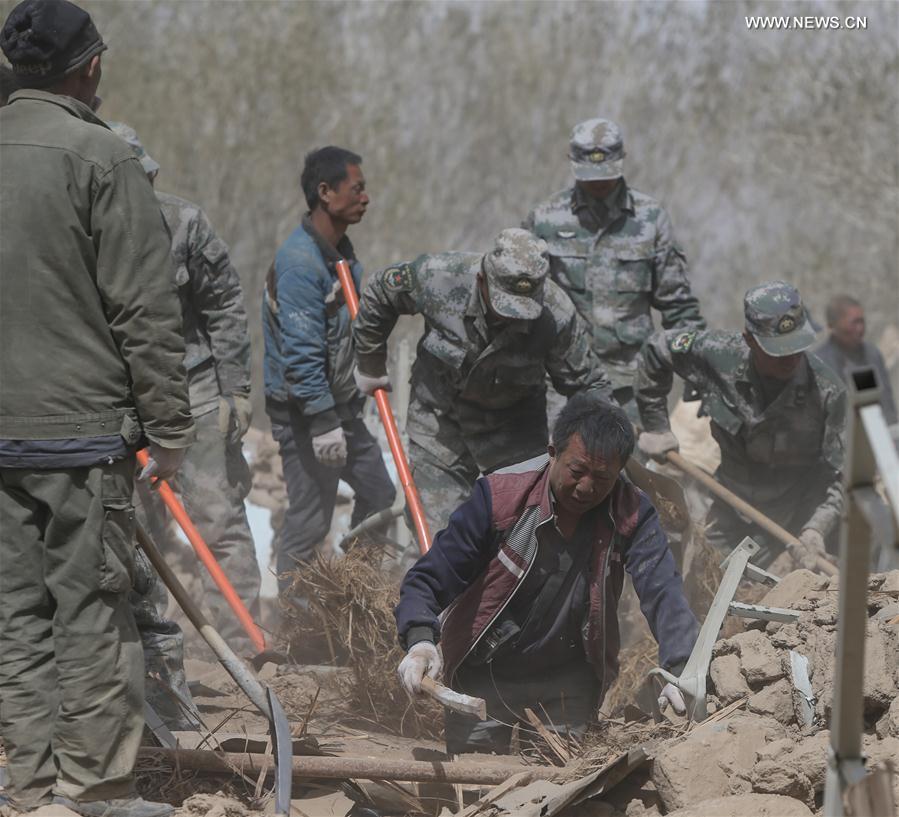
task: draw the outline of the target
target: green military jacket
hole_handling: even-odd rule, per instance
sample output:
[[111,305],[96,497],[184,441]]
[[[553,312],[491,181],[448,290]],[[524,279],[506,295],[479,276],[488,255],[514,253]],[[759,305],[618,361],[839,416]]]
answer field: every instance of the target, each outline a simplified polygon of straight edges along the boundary
[[195,204],[168,193],[156,192],[164,220],[171,236],[171,246],[175,267],[175,281],[181,301],[183,328],[186,350],[184,362],[190,386],[192,407],[195,412],[205,403],[216,404],[219,394],[250,394],[250,346],[244,299],[238,273],[231,262],[226,244],[217,236],[203,210]]
[[813,485],[817,503],[802,528],[811,527],[826,535],[837,525],[842,507],[843,432],[847,410],[845,388],[826,365],[812,354],[805,354],[799,370],[772,399],[765,397],[765,385],[750,363],[750,352],[740,333],[735,332],[670,330],[657,332],[644,348],[636,386],[636,401],[645,430],[656,432],[669,430],[667,399],[675,373],[695,387],[702,398],[702,413],[710,417],[712,434],[721,449],[721,463],[717,475],[722,484],[762,510],[793,503]]
[[412,263],[391,267],[374,276],[362,294],[360,309],[352,327],[359,371],[375,377],[386,373],[387,339],[400,315],[422,314],[426,330],[419,343],[411,380],[414,397],[424,405],[443,410],[458,403],[468,407],[468,415],[511,411],[532,400],[545,400],[545,378],[548,373],[556,390],[567,396],[582,390],[594,390],[610,399],[610,383],[590,349],[586,328],[568,298],[552,281],[546,281],[542,315],[535,321],[514,321],[495,332],[488,328],[487,313],[476,281],[483,256],[469,253],[422,255]]
[[57,440],[121,434],[129,444],[138,442],[141,426],[149,439],[171,448],[188,445],[194,435],[183,363],[184,343],[168,238],[151,185],[129,146],[106,127],[87,106],[71,98],[35,90],[17,91],[0,113],[0,293],[0,440]]
[[685,256],[673,237],[670,218],[662,206],[649,196],[628,187],[622,182],[611,201],[604,203],[593,202],[576,186],[559,192],[533,209],[523,225],[549,245],[552,276],[570,297],[581,316],[592,330],[592,347],[602,361],[616,389],[631,386],[636,373],[639,349],[654,329],[651,307],[661,312],[663,328],[705,328],[698,301],[691,292]]

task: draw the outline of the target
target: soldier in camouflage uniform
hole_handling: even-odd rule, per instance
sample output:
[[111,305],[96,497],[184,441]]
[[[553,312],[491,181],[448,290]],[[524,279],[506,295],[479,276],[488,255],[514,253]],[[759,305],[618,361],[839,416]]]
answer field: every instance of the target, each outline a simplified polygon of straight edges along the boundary
[[[163,218],[171,238],[177,288],[181,301],[191,408],[197,427],[197,438],[188,452],[175,484],[186,510],[250,612],[257,613],[260,576],[244,502],[251,485],[249,469],[243,455],[241,441],[251,422],[250,387],[250,344],[240,281],[224,243],[214,232],[204,212],[196,205],[168,193],[156,192]],[[223,637],[239,652],[253,650],[249,639],[205,569],[198,566],[204,585],[206,606]],[[164,550],[172,547],[162,522],[166,513],[160,501],[145,490],[140,496],[141,505],[152,504],[153,512],[145,515],[145,525]],[[147,154],[131,127],[113,122],[110,127],[131,145],[152,183],[160,166]]]
[[421,256],[412,263],[393,266],[375,276],[363,292],[359,313],[353,326],[359,390],[366,394],[390,385],[386,369],[387,341],[399,315],[422,314],[426,332],[420,341],[412,374],[407,426],[415,481],[424,505],[432,535],[445,526],[451,512],[465,500],[479,475],[544,453],[547,445],[545,380],[548,374],[556,390],[563,395],[592,391],[611,399],[610,383],[590,349],[587,331],[566,294],[548,278],[547,246],[522,229],[508,229],[499,234],[494,249],[485,255],[458,252]]
[[[816,339],[796,288],[776,280],[748,290],[744,299],[745,329],[742,336],[736,332],[683,330],[658,331],[645,346],[636,383],[636,400],[645,430],[637,442],[646,455],[663,460],[666,453],[679,447],[668,423],[667,396],[675,373],[683,378],[701,393],[703,412],[711,417],[711,431],[721,450],[721,463],[715,477],[725,486],[799,537],[800,546],[790,550],[797,561],[810,569],[836,533],[842,505],[841,472],[843,461],[842,433],[846,414],[846,396],[843,386],[825,363],[806,351]],[[731,550],[748,534],[764,547],[756,562],[766,565],[784,548],[717,498],[709,510],[707,534],[710,543]]]
[[675,240],[669,215],[656,200],[628,186],[624,178],[624,149],[622,133],[617,124],[605,119],[592,119],[575,126],[571,137],[569,153],[575,184],[532,209],[523,226],[548,243],[552,278],[564,289],[592,331],[592,346],[611,378],[616,399],[636,422],[637,416],[632,393],[640,349],[653,330],[652,307],[661,313],[663,328],[704,329],[698,301],[691,292],[685,255]]

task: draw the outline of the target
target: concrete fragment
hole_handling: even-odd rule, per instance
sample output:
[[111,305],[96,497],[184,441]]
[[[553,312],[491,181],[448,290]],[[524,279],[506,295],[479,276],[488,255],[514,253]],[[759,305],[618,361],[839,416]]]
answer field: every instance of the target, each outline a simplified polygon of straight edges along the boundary
[[741,665],[740,658],[735,654],[727,654],[714,659],[710,666],[710,676],[719,698],[726,704],[750,694],[750,689],[741,672]]
[[892,737],[899,738],[899,695],[892,702],[888,710],[876,724],[876,732],[879,738],[884,739],[888,737]]
[[796,799],[779,795],[765,794],[745,794],[741,795],[720,797],[703,801],[695,805],[670,813],[667,817],[812,817],[812,811],[803,803]]
[[865,715],[870,718],[877,718],[890,707],[897,694],[895,677],[899,663],[899,655],[894,648],[894,640],[888,637],[884,631],[885,625],[881,625],[877,622],[869,622],[865,650],[865,662],[863,687],[865,703]]
[[757,754],[768,742],[786,737],[784,728],[774,719],[746,713],[737,713],[727,720],[702,724],[684,737],[660,744],[656,749],[651,777],[667,812],[708,798],[732,793],[735,786],[738,790],[744,785],[749,788],[748,774],[755,764]]
[[879,588],[881,592],[899,593],[899,569],[888,572],[884,574],[884,579]]
[[756,686],[784,677],[781,656],[764,633],[756,630],[750,630],[738,634],[729,639],[730,643],[735,646],[739,655],[743,675],[750,686]]
[[780,723],[786,725],[796,724],[796,718],[793,701],[793,686],[787,679],[781,679],[774,683],[767,685],[750,697],[747,704],[749,711],[761,715],[772,717]]
[[811,593],[823,590],[827,587],[828,578],[821,575],[805,569],[799,569],[784,576],[779,583],[766,594],[759,604],[763,606],[792,608]]
[[786,765],[773,760],[762,760],[757,763],[752,772],[751,779],[753,791],[764,794],[778,794],[794,798],[801,801],[810,807],[814,807],[814,791],[811,783],[805,775],[796,771],[792,766]]

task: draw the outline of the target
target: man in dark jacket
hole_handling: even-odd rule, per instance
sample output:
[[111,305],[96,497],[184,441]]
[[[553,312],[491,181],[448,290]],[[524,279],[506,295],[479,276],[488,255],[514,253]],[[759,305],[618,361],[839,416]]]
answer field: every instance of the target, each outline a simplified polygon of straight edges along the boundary
[[310,211],[278,251],[268,278],[263,307],[266,407],[281,454],[290,504],[277,543],[277,568],[282,593],[289,583],[285,575],[298,563],[310,559],[329,530],[339,481],[342,477],[356,492],[351,525],[392,504],[396,492],[384,465],[379,446],[361,419],[364,398],[354,385],[351,321],[336,274],[336,261],[348,260],[357,289],[363,273],[346,232],[349,226],[362,220],[369,202],[359,155],[338,147],[325,147],[307,155],[300,182]]
[[92,113],[105,45],[87,13],[67,0],[26,0],[10,12],[0,35],[0,46],[11,63],[20,87],[0,113],[0,216],[4,234],[0,250],[0,620],[0,732],[6,752],[9,796],[26,809],[54,800],[87,817],[162,817],[174,809],[136,797],[132,772],[144,726],[141,646],[128,602],[134,572],[132,487],[135,448],[149,440],[151,461],[143,473],[168,478],[175,473],[194,434],[183,362],[184,346],[168,241],[151,187],[131,150]]
[[[681,580],[654,508],[646,496],[620,473],[634,449],[634,433],[625,411],[585,393],[571,398],[555,422],[548,454],[495,472],[477,482],[470,498],[452,514],[447,528],[438,534],[430,551],[413,566],[404,579],[396,615],[400,644],[408,651],[399,668],[400,681],[410,694],[419,692],[423,676],[437,677],[443,665],[445,682],[458,691],[486,699],[488,720],[446,713],[447,750],[507,752],[513,723],[528,723],[522,711],[526,706],[576,735],[584,731],[617,674],[620,638],[616,611],[626,571],[631,575],[643,612],[658,643],[661,665],[679,674],[694,645],[699,626],[686,601]],[[678,690],[666,685],[662,697],[682,713],[685,706]]]

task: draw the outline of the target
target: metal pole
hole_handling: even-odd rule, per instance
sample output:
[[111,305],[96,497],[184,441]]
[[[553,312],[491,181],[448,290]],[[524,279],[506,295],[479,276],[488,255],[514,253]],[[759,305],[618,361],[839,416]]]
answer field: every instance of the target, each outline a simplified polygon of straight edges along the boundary
[[[844,817],[844,795],[847,788],[865,778],[864,758],[862,754],[864,658],[867,620],[867,589],[871,528],[866,513],[874,488],[874,481],[878,467],[897,468],[895,452],[888,434],[885,442],[877,433],[885,429],[879,404],[880,392],[873,369],[861,369],[852,373],[849,385],[849,408],[846,439],[847,443],[844,479],[846,509],[841,524],[839,610],[829,755],[825,786],[824,817]],[[885,472],[884,478],[895,481],[895,473]],[[881,424],[869,418],[874,414],[880,415]],[[880,450],[887,442],[889,450]]]

